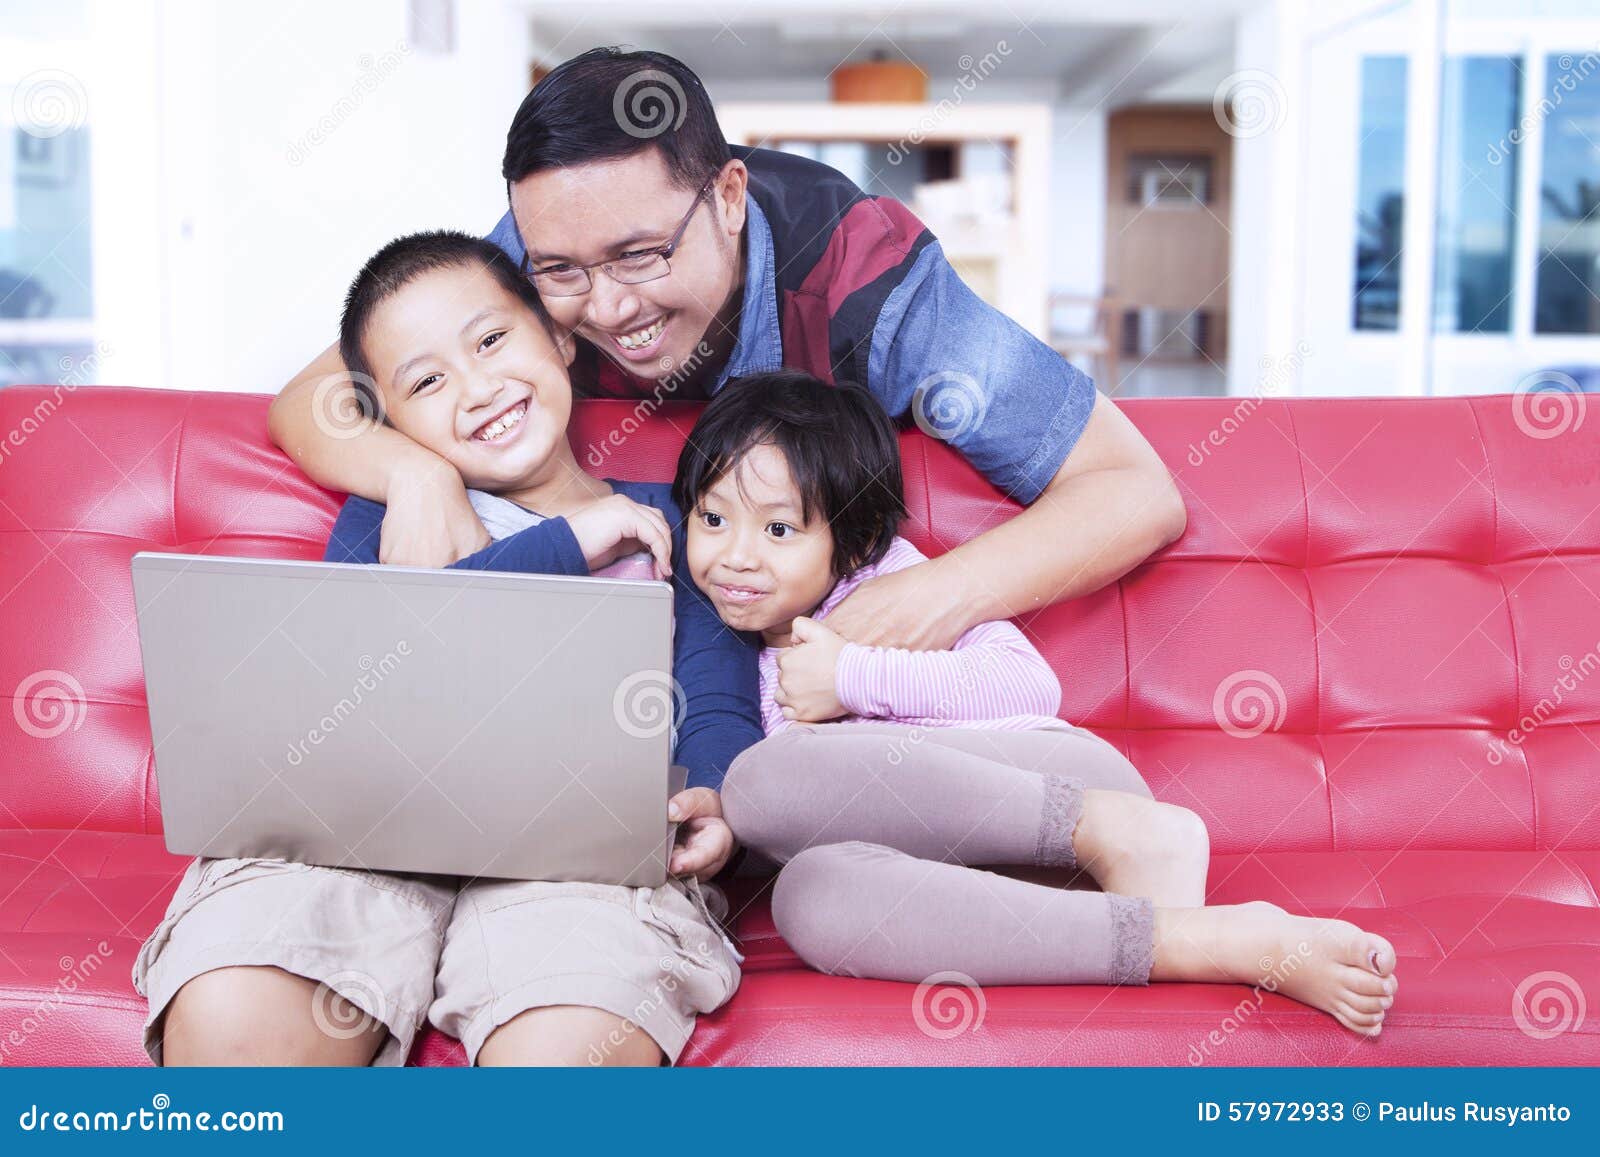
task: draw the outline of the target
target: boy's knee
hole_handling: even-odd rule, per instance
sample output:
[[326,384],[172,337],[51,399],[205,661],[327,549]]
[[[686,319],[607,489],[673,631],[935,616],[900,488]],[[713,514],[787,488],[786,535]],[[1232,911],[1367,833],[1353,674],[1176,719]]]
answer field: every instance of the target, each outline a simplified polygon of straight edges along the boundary
[[[388,1030],[350,1005],[348,1023],[361,1025],[360,1031],[329,1034],[312,1010],[318,987],[315,982],[273,966],[234,966],[204,972],[185,983],[173,997],[165,1013],[162,1026],[163,1064],[365,1064],[382,1044]],[[343,1004],[343,998],[326,992],[322,998]]]

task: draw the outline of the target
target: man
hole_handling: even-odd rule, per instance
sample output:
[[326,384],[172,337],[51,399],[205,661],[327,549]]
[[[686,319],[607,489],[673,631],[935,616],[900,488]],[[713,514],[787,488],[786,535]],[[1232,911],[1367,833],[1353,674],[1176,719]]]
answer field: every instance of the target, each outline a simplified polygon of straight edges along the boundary
[[[566,62],[532,89],[513,119],[504,160],[511,209],[489,236],[527,269],[556,323],[569,332],[574,384],[596,395],[705,399],[732,377],[787,365],[865,384],[892,414],[948,441],[998,487],[1028,507],[1017,516],[928,562],[861,584],[829,618],[840,635],[866,645],[943,649],[977,622],[1005,618],[1100,588],[1178,537],[1186,526],[1183,502],[1159,457],[1127,419],[1079,371],[967,289],[946,260],[936,239],[897,201],[868,195],[827,166],[766,150],[729,149],[699,77],[669,55],[601,48]],[[283,389],[270,410],[273,439],[316,481],[387,504],[379,557],[386,563],[440,566],[489,543],[455,470],[383,424],[331,433],[325,416],[355,401],[336,348],[330,347]]]

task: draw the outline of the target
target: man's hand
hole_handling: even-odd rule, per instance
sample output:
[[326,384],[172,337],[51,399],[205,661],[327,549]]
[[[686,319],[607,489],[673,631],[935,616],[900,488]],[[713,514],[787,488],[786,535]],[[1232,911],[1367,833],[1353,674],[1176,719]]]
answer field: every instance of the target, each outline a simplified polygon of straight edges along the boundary
[[459,473],[441,458],[437,468],[397,473],[389,485],[386,511],[380,535],[379,563],[394,565],[443,568],[490,545],[493,540],[472,507]]
[[808,617],[798,617],[792,622],[792,646],[778,650],[778,688],[775,698],[786,720],[803,722],[821,722],[846,714],[837,694],[837,670],[839,657],[846,640],[826,625]]
[[949,650],[971,625],[970,601],[940,561],[932,560],[863,581],[830,612],[827,624],[847,641],[862,645],[921,650]]
[[735,848],[735,835],[723,818],[720,793],[707,787],[693,787],[680,792],[668,802],[668,820],[679,824],[677,842],[669,862],[669,872],[674,875],[690,875],[701,881],[709,880],[723,868]]

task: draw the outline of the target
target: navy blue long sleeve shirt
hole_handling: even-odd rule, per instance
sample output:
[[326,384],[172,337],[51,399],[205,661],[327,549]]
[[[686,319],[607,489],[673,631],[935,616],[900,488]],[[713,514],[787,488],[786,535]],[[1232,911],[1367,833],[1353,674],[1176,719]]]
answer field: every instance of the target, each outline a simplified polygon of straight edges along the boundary
[[[668,484],[607,480],[614,490],[635,501],[660,509],[673,529],[673,577],[675,616],[673,674],[683,691],[687,707],[684,718],[678,721],[674,760],[687,769],[687,785],[719,788],[733,758],[763,736],[759,707],[758,646],[752,637],[728,628],[689,577],[685,558],[685,532]],[[451,568],[583,576],[590,574],[587,563],[566,518],[552,517],[491,543],[487,548],[452,563]],[[323,557],[327,562],[377,564],[384,505],[356,496],[348,497],[335,523]]]

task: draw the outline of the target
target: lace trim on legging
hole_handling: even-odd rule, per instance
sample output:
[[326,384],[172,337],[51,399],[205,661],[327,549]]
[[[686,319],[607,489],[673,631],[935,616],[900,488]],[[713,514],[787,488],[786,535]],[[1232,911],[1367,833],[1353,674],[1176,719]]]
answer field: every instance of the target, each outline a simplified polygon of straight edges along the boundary
[[1077,778],[1047,773],[1042,776],[1044,783],[1042,816],[1034,860],[1037,866],[1077,867],[1073,835],[1083,813],[1085,782]]
[[1120,985],[1147,985],[1153,967],[1154,949],[1153,902],[1147,898],[1107,893],[1112,923],[1112,956],[1108,983]]

